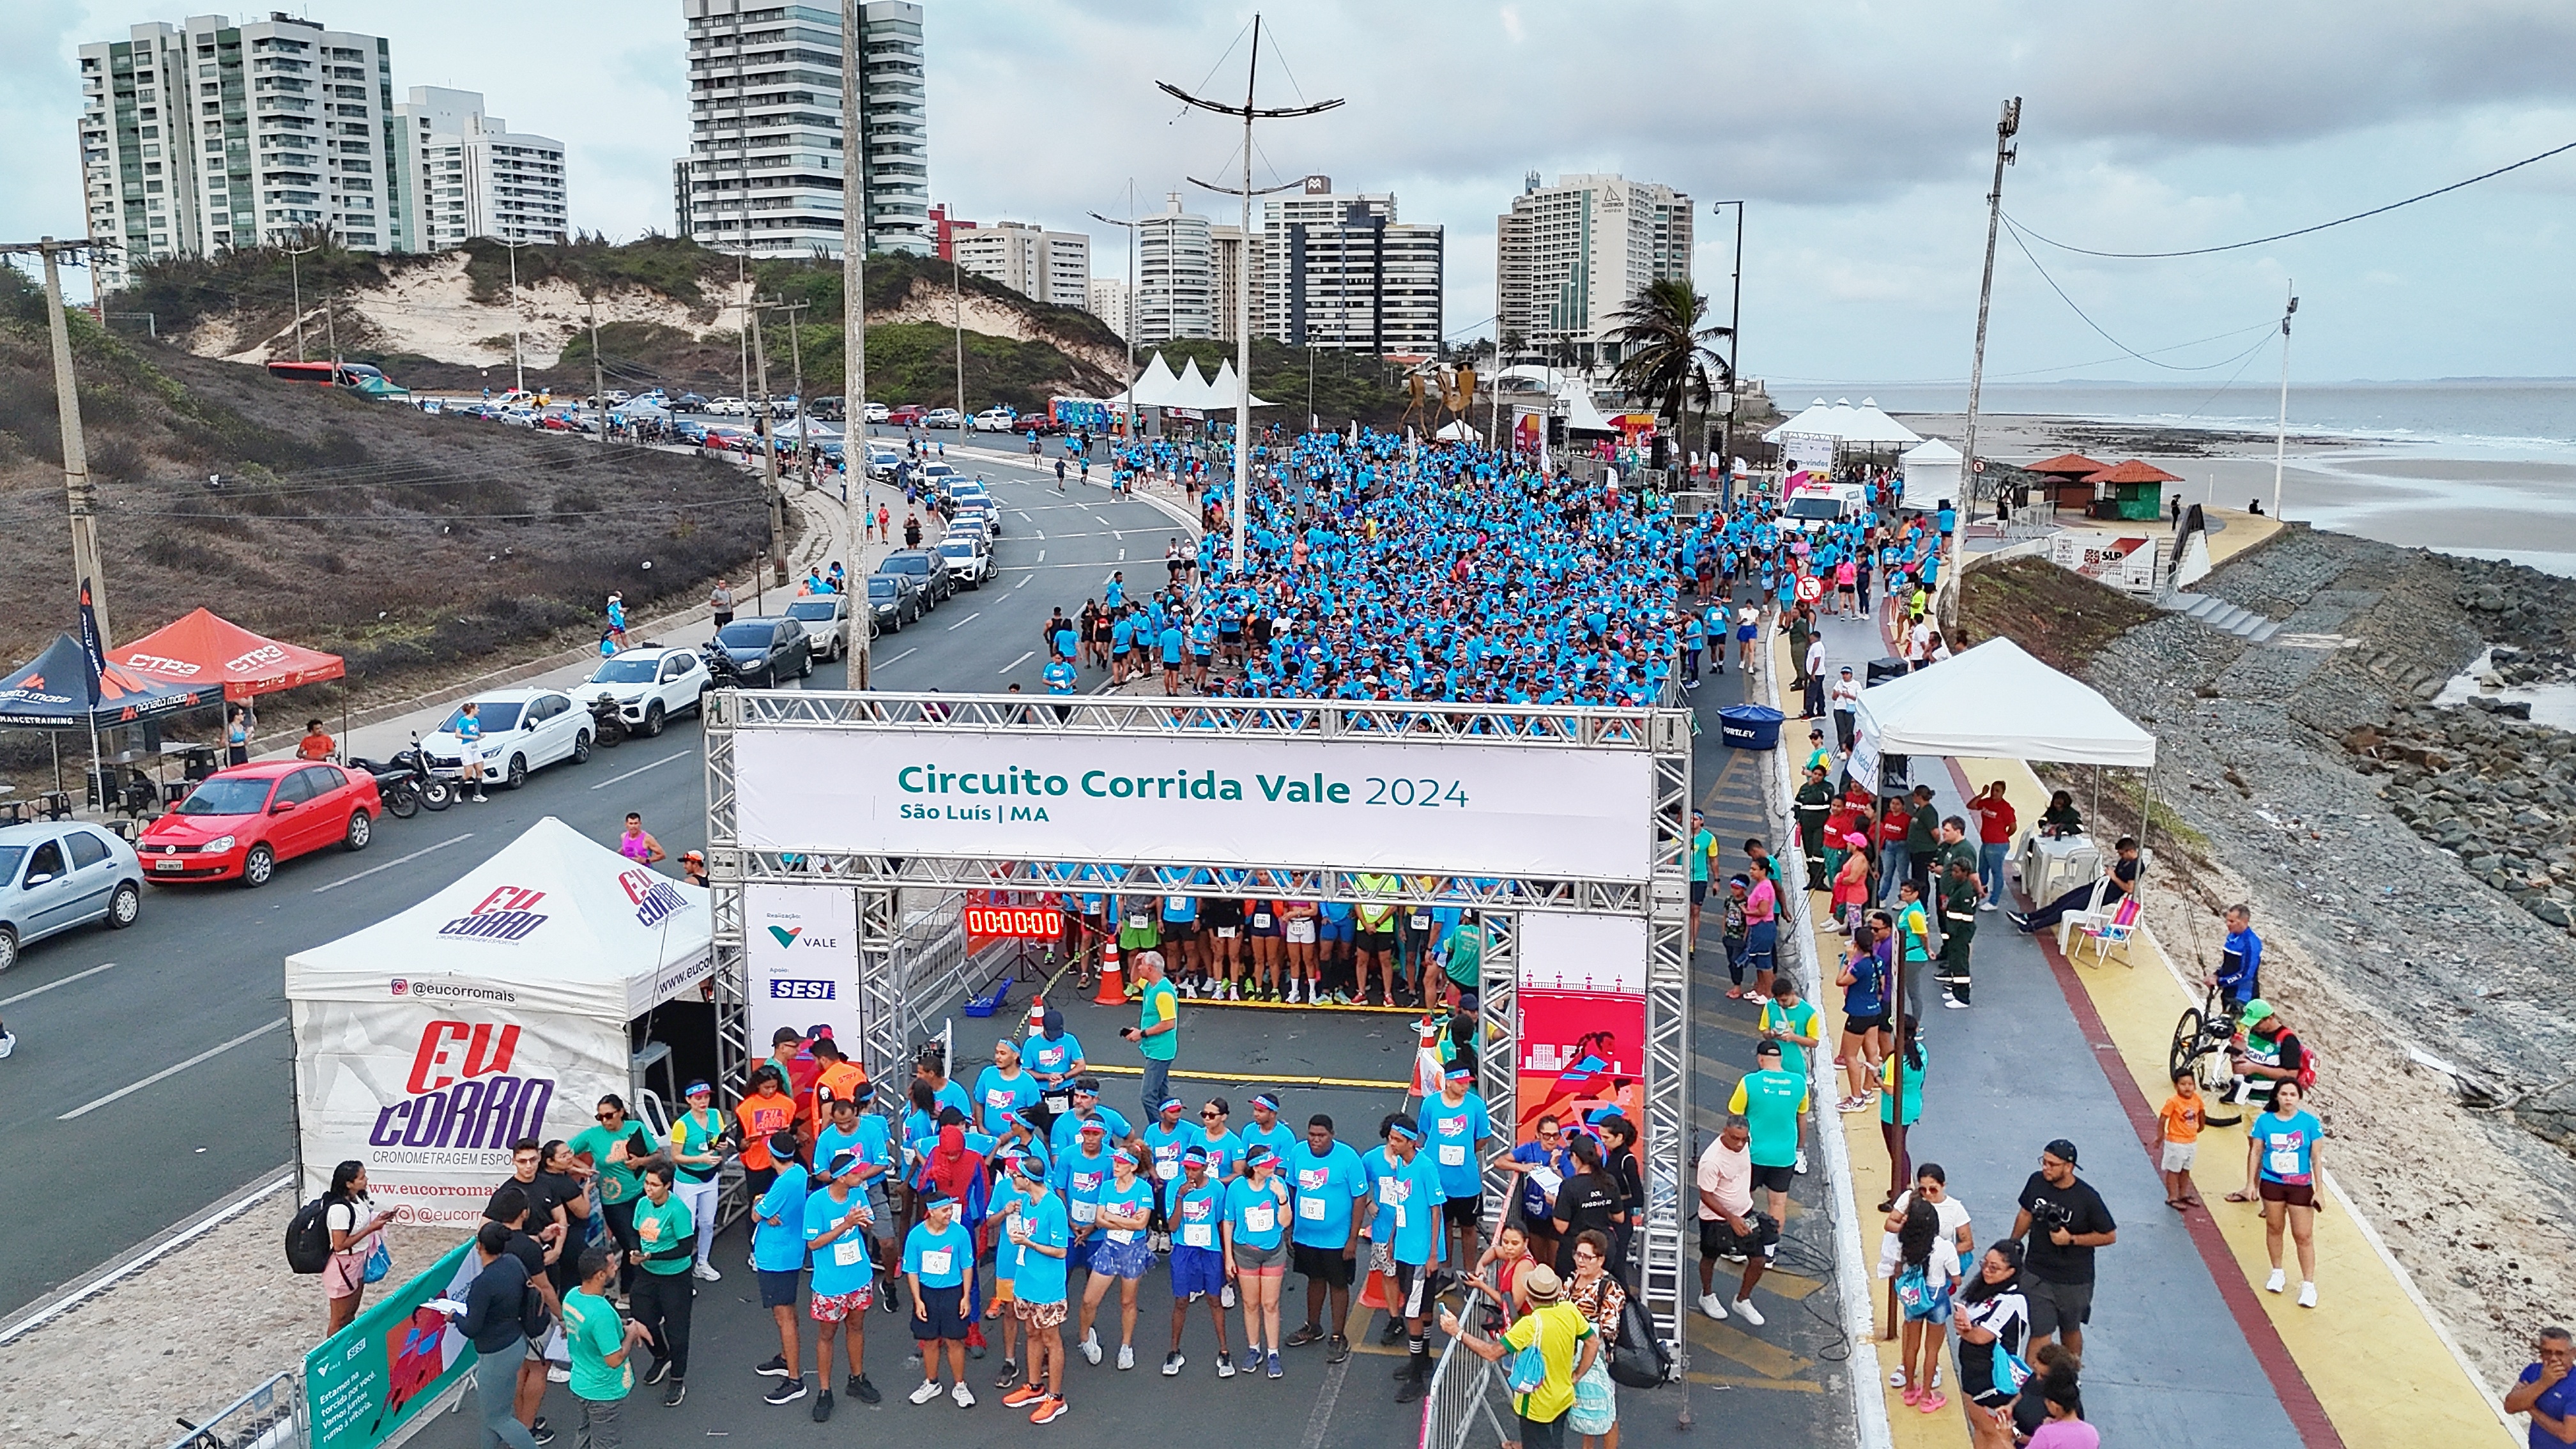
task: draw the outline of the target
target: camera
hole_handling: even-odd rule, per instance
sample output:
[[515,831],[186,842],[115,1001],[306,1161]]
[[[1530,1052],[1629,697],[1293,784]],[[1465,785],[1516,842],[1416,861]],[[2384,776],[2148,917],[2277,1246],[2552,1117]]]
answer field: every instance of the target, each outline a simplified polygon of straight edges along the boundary
[[2048,1233],[2062,1228],[2071,1230],[2074,1213],[2072,1209],[2063,1204],[2044,1199],[2033,1204],[2029,1209],[2034,1229],[2042,1233]]

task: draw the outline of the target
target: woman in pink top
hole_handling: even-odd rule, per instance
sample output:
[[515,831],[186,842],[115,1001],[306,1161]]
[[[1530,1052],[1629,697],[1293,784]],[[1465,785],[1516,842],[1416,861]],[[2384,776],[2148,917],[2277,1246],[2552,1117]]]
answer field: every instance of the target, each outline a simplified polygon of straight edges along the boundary
[[1855,560],[1846,557],[1837,564],[1834,576],[1836,595],[1835,607],[1830,611],[1844,615],[1857,616],[1857,569]]
[[1756,870],[1748,883],[1745,910],[1747,931],[1746,960],[1756,973],[1754,1000],[1768,1001],[1775,969],[1777,937],[1777,890],[1766,871]]

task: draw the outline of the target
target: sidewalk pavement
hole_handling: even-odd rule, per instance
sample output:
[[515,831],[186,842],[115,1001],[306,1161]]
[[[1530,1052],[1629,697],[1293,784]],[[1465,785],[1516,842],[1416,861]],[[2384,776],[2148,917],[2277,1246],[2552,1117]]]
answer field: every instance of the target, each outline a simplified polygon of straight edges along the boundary
[[[2156,1162],[2155,1108],[2169,1094],[2165,1057],[2176,1017],[2200,997],[2142,929],[2119,964],[2070,965],[2049,936],[2021,936],[2000,913],[1982,914],[1973,950],[1974,1008],[1930,1011],[1921,1029],[1929,1067],[1923,1115],[1908,1141],[1913,1161],[1942,1163],[1953,1194],[1970,1208],[1981,1247],[2006,1235],[2041,1142],[2064,1135],[2082,1149],[2081,1175],[2102,1193],[2120,1227],[2117,1243],[2099,1251],[2100,1289],[2086,1336],[2085,1412],[2109,1444],[2387,1446],[2502,1444],[2513,1432],[2398,1266],[2331,1180],[2317,1220],[2320,1307],[2307,1311],[2253,1286],[2268,1269],[2259,1209],[2220,1200],[2242,1181],[2243,1128],[2204,1128],[2197,1172],[2208,1207],[2178,1214],[2166,1206]],[[2022,761],[1956,760],[1937,770],[1925,759],[1913,774],[1933,786],[1942,815],[1962,814],[1965,793],[2001,778],[2024,821],[2035,819],[2047,795]],[[1842,1119],[1867,1248],[1874,1258],[1889,1164],[1874,1109]],[[1901,1449],[1951,1449],[1968,1437],[1958,1408],[1930,1417],[1907,1408],[1886,1390],[1894,1443]],[[1888,653],[1875,625],[1857,620],[1824,619],[1828,672]],[[1838,970],[1842,936],[1807,935],[1825,980]],[[1819,1004],[1839,1041],[1840,991],[1828,988]],[[1790,677],[1785,634],[1772,640],[1774,662]],[[1854,1366],[1884,1380],[1894,1356]],[[1824,918],[1826,897],[1809,896],[1809,923]],[[1784,727],[1784,745],[1805,735],[1794,717]]]

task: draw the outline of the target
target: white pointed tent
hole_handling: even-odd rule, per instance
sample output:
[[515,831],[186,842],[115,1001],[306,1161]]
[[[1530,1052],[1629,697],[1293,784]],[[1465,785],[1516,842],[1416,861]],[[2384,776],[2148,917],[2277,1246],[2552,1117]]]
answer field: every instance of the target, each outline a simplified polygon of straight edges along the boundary
[[1903,504],[1906,508],[1920,510],[1936,509],[1943,499],[1961,500],[1961,455],[1957,448],[1936,437],[1902,454]]
[[1847,402],[1829,404],[1818,397],[1793,417],[1763,434],[1763,442],[1777,445],[1784,436],[1792,434],[1816,435],[1839,438],[1852,410]]
[[1864,398],[1860,406],[1852,410],[1841,436],[1846,443],[1863,444],[1909,444],[1923,441],[1921,436],[1880,409],[1872,398]]
[[[1229,411],[1235,409],[1241,400],[1239,394],[1240,384],[1231,359],[1221,361],[1218,371],[1209,384],[1212,408]],[[1256,395],[1250,398],[1249,406],[1256,408],[1270,407],[1277,405]]]
[[1185,364],[1172,389],[1172,399],[1168,406],[1204,412],[1214,407],[1213,393],[1206,378],[1200,371],[1195,359],[1185,359]]
[[319,1192],[337,1161],[364,1158],[380,1202],[410,1207],[422,1222],[469,1223],[479,1214],[480,1190],[508,1170],[509,1144],[520,1137],[567,1136],[588,1122],[600,1094],[631,1092],[630,1021],[696,989],[712,970],[710,893],[631,861],[548,816],[459,880],[396,916],[286,958],[284,976],[295,1048],[300,1160],[307,1193]]
[[1565,426],[1569,432],[1615,433],[1620,431],[1600,410],[1593,400],[1587,386],[1579,381],[1569,381],[1560,390],[1557,396],[1564,409]]
[[1168,400],[1177,380],[1160,352],[1156,350],[1147,365],[1133,381],[1126,392],[1136,407],[1158,407],[1171,405]]
[[1439,430],[1435,435],[1435,440],[1442,442],[1456,442],[1477,440],[1480,435],[1462,419],[1454,419]]

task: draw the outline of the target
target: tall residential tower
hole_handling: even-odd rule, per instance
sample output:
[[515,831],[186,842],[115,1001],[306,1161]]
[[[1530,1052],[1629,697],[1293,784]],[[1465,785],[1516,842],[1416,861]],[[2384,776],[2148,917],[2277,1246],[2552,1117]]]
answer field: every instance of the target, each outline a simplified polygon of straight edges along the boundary
[[1554,186],[1542,186],[1534,171],[1497,225],[1497,335],[1519,333],[1527,350],[1551,352],[1563,348],[1582,364],[1618,362],[1618,345],[1606,340],[1630,299],[1651,280],[1690,277],[1692,237],[1691,201],[1686,195],[1659,184],[1630,182],[1615,175],[1561,175]]

